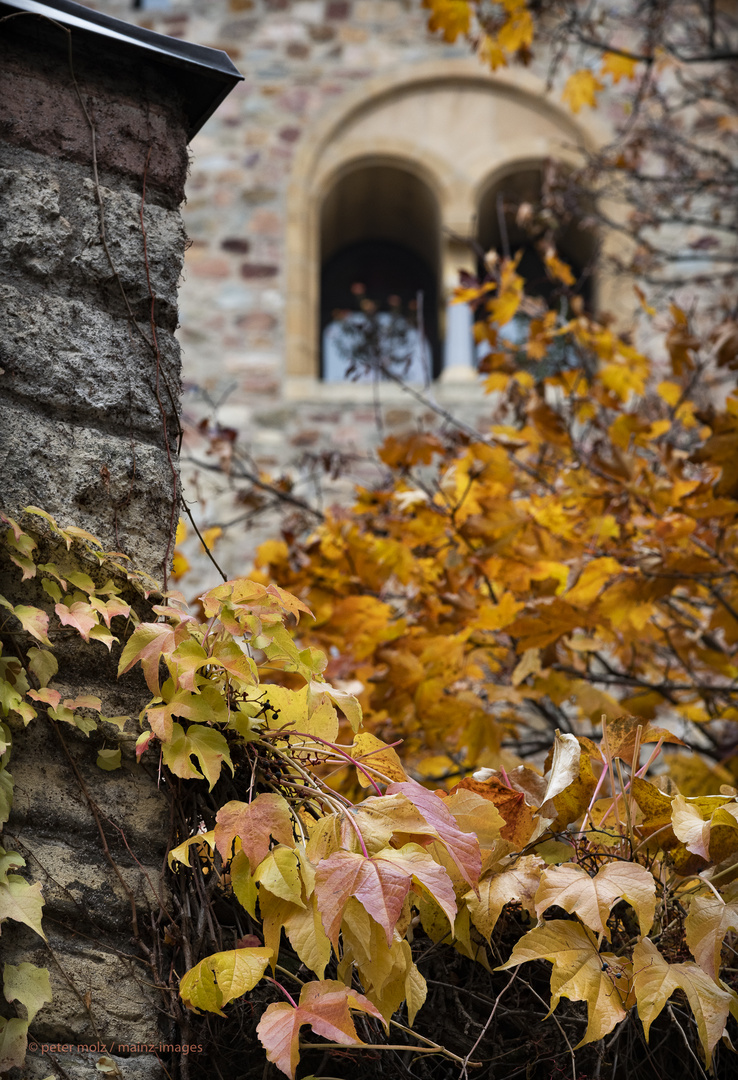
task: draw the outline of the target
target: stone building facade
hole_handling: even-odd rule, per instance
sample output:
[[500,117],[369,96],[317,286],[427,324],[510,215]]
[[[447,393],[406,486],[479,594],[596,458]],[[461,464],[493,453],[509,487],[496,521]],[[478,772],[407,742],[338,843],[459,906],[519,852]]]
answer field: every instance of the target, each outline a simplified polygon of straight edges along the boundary
[[[227,440],[213,446],[195,430],[216,422],[235,433],[247,456],[239,466],[263,477],[291,473],[297,494],[312,498],[312,463],[336,451],[362,459],[384,434],[402,432],[433,419],[427,409],[390,382],[375,386],[332,376],[325,354],[330,308],[346,306],[336,282],[361,277],[361,258],[423,266],[423,326],[430,343],[425,361],[433,398],[471,424],[483,423],[490,410],[475,375],[469,311],[449,304],[459,269],[477,269],[470,239],[486,248],[500,246],[499,199],[535,199],[542,166],[549,159],[572,163],[607,136],[607,110],[576,118],[561,101],[561,86],[544,90],[545,56],[530,70],[517,67],[489,73],[461,42],[451,45],[427,31],[427,13],[418,0],[137,0],[88,0],[88,5],[165,33],[226,49],[245,79],[194,140],[185,222],[190,241],[179,303],[185,384],[184,411],[190,432],[185,457],[186,488],[196,516],[206,527],[244,518],[233,498],[239,482],[209,470],[219,456],[230,461]],[[219,558],[229,576],[246,570],[257,542],[275,531],[276,520],[257,516],[251,532],[236,523],[219,543]],[[353,478],[371,479],[373,467],[359,463],[324,482],[323,503],[348,498]],[[600,310],[623,308],[616,282],[598,278],[592,299]],[[188,581],[188,595],[210,579],[211,570],[197,560],[197,542],[193,537],[184,549],[198,571]],[[571,236],[572,255],[586,259],[592,238]],[[397,293],[413,278],[409,270],[387,280]]]

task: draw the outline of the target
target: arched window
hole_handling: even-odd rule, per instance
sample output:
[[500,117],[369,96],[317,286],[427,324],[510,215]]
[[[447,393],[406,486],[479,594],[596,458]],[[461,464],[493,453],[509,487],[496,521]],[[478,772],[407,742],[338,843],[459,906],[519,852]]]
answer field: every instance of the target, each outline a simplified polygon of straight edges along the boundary
[[438,327],[438,268],[440,241],[440,214],[433,192],[416,175],[399,165],[364,163],[344,174],[331,188],[322,203],[320,227],[321,265],[320,327],[321,373],[325,381],[340,381],[348,377],[370,382],[384,366],[410,382],[426,382],[437,375],[440,367]]
[[[495,250],[502,256],[510,256],[522,251],[518,272],[525,280],[527,293],[534,297],[540,297],[550,303],[555,299],[559,287],[547,273],[539,246],[546,230],[545,224],[531,231],[524,221],[519,220],[519,209],[525,205],[531,208],[533,219],[540,209],[543,180],[543,165],[532,165],[512,171],[488,186],[479,200],[477,234],[479,243],[483,251]],[[596,251],[596,240],[591,230],[581,227],[580,218],[568,221],[554,231],[553,238],[558,255],[570,265],[577,280],[576,288],[588,306],[593,302],[593,268]]]
[[[596,239],[591,229],[582,228],[580,216],[557,225],[550,216],[541,214],[541,199],[543,183],[543,166],[532,165],[512,171],[488,186],[479,201],[477,235],[481,251],[495,251],[501,257],[520,255],[517,270],[525,282],[525,293],[529,297],[542,299],[548,308],[558,308],[562,319],[569,317],[570,292],[548,273],[544,262],[545,246],[553,241],[556,253],[571,269],[575,280],[574,291],[581,296],[587,309],[594,303],[594,282],[593,273],[596,254]],[[504,338],[516,346],[527,340],[530,317],[523,305],[501,332]],[[548,360],[557,367],[570,365],[574,358],[564,348],[560,355],[551,355]],[[478,351],[478,359],[482,359],[486,350],[482,345]],[[483,276],[484,270],[480,259],[479,274]]]

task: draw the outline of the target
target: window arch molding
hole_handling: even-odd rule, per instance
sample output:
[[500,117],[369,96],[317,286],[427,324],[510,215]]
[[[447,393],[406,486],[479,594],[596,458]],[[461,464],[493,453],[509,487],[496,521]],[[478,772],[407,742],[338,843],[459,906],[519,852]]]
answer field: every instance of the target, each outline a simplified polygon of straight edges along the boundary
[[590,150],[605,141],[608,132],[598,117],[582,121],[546,94],[543,83],[525,71],[486,73],[475,58],[424,62],[397,72],[366,80],[325,110],[306,132],[294,160],[287,193],[285,350],[288,394],[291,383],[299,396],[299,385],[316,380],[319,369],[320,224],[322,202],[336,181],[363,163],[390,163],[415,174],[438,198],[442,228],[461,235],[472,235],[479,197],[496,173],[509,172],[519,161],[550,157],[576,159],[572,146]]

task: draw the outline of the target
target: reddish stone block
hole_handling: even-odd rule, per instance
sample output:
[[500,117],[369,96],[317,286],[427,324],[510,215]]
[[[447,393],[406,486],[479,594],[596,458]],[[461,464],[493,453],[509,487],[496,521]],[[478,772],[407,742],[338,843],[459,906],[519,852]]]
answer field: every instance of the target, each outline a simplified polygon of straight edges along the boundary
[[326,19],[340,20],[344,20],[348,18],[350,14],[350,5],[349,0],[327,0],[325,15]]
[[278,267],[274,265],[244,263],[241,265],[240,272],[242,277],[247,280],[271,278],[277,275],[278,271]]
[[247,239],[232,237],[226,237],[221,243],[221,248],[226,251],[236,254],[245,254],[249,252],[251,245]]

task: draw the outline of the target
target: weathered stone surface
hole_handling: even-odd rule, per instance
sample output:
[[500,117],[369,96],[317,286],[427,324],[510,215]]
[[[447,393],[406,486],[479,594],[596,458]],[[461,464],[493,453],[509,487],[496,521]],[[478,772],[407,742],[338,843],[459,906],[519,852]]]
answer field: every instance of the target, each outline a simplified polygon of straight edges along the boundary
[[136,565],[160,579],[170,526],[174,481],[165,449],[142,442],[136,432],[115,434],[100,426],[94,427],[53,418],[21,404],[0,403],[0,429],[4,434],[0,449],[0,467],[3,471],[3,502],[6,512],[17,519],[26,505],[41,506],[63,525],[76,524],[100,538],[107,549],[135,555]]

